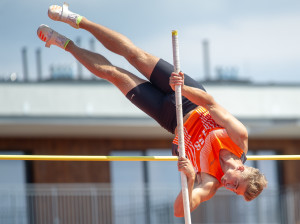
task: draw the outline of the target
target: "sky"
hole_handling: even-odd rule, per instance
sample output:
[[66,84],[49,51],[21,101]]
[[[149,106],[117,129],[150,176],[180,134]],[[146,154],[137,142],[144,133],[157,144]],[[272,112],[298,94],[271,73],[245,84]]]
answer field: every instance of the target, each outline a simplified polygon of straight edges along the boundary
[[[216,69],[221,67],[227,69],[234,68],[239,78],[248,79],[254,82],[295,83],[300,81],[300,0],[253,0],[249,1],[225,0],[154,0],[150,1],[138,0],[84,0],[68,0],[70,10],[78,13],[94,21],[119,32],[130,38],[136,45],[152,54],[162,58],[172,63],[172,51],[171,30],[178,29],[180,59],[181,69],[194,78],[200,80],[204,79],[203,58],[203,40],[209,40],[210,67],[211,79],[217,78]],[[29,0],[25,1],[17,0],[12,3],[10,0],[0,0],[0,7],[0,39],[0,79],[8,76],[12,73],[16,73],[21,80],[23,75],[21,50],[23,47],[27,47],[30,79],[34,80],[37,76],[36,61],[36,50],[41,47],[42,53],[43,78],[48,78],[50,73],[50,66],[71,66],[76,74],[76,61],[71,55],[54,46],[49,49],[44,47],[44,43],[37,38],[36,31],[40,24],[46,24],[60,33],[75,41],[80,38],[82,47],[90,49],[91,34],[83,30],[77,30],[66,24],[50,20],[47,15],[48,7],[53,4],[62,5],[63,1],[47,1]],[[104,55],[114,64],[130,71],[139,76],[142,76],[122,58],[109,52],[97,41],[95,51]],[[84,69],[84,73],[88,79],[91,73]]]

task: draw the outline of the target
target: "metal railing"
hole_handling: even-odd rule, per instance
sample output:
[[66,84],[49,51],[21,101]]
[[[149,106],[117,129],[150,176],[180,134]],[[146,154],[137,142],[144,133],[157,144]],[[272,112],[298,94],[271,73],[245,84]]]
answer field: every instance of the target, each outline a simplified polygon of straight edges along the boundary
[[[174,189],[167,189],[163,187],[155,188],[142,188],[126,186],[119,187],[103,184],[30,184],[18,186],[0,186],[0,223],[11,224],[114,224],[140,223],[138,224],[153,224],[184,223],[183,219],[174,217],[173,214],[173,202],[178,192],[178,188]],[[213,199],[200,205],[198,209],[192,213],[192,223],[270,223],[291,224],[300,223],[300,187],[291,187],[284,189],[266,189],[258,198],[251,202],[245,202],[241,197],[231,194],[231,192],[220,190]]]

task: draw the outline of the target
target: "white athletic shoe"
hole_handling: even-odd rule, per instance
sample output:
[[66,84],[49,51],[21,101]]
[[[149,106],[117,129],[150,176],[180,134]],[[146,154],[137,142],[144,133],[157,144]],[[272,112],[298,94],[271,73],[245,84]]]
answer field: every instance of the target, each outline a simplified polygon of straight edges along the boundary
[[82,18],[79,14],[69,11],[68,6],[70,6],[66,3],[64,3],[62,7],[57,5],[51,5],[48,10],[48,15],[50,19],[57,21],[61,21],[67,23],[73,27],[77,29],[79,28],[79,24]]
[[49,48],[51,45],[55,45],[63,49],[65,49],[70,40],[64,36],[51,29],[49,26],[43,24],[41,25],[40,25],[37,31],[38,38],[39,37],[42,41],[46,42],[45,46]]

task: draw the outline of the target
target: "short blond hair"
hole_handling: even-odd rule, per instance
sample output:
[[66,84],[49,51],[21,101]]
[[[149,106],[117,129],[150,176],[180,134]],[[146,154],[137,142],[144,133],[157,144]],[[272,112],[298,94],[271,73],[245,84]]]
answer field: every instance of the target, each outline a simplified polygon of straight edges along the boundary
[[245,181],[249,182],[247,184],[246,190],[244,193],[244,198],[246,201],[250,201],[256,198],[263,190],[263,189],[267,187],[267,183],[268,183],[264,175],[258,169],[251,167],[249,167],[245,166],[246,169],[244,173],[245,177]]

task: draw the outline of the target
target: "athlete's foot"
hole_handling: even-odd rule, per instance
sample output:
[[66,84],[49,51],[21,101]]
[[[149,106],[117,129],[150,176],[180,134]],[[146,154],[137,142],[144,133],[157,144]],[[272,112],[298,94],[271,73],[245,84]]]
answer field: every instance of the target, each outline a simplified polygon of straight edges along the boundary
[[68,44],[70,40],[64,36],[51,29],[51,28],[46,25],[42,24],[43,25],[40,25],[37,31],[37,34],[40,39],[45,42],[46,42],[45,46],[48,47],[52,46],[50,45],[55,45],[63,49],[65,49]]
[[48,16],[53,20],[57,21],[61,21],[67,23],[73,27],[77,29],[79,28],[79,23],[81,22],[82,16],[79,15],[79,14],[69,11],[68,6],[70,6],[66,3],[64,3],[62,7],[57,5],[51,5],[48,10]]

